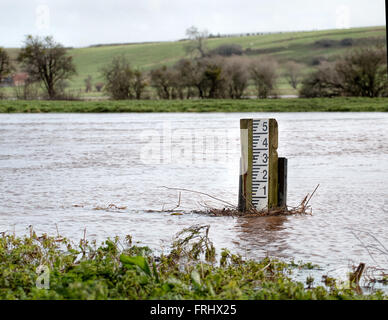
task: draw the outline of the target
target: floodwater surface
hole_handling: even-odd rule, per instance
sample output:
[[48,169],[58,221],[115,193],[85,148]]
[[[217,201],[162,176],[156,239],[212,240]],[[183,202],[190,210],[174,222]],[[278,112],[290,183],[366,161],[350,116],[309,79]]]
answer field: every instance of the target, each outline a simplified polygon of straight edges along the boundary
[[[266,255],[313,262],[336,269],[363,262],[372,265],[387,265],[386,255],[378,254],[378,250],[367,252],[366,245],[388,245],[388,113],[319,113],[243,114],[0,114],[0,232],[27,233],[30,225],[39,233],[60,234],[79,241],[86,227],[86,237],[100,241],[108,237],[131,235],[134,240],[157,250],[168,250],[171,240],[178,231],[195,224],[210,225],[210,237],[218,249],[228,248],[250,258],[260,258]],[[240,118],[277,118],[279,126],[279,156],[288,157],[288,205],[296,206],[320,184],[310,203],[313,209],[313,216],[253,218],[211,217],[191,212],[209,207],[222,207],[226,205],[204,195],[182,191],[171,190],[164,187],[190,189],[211,195],[237,205],[240,148],[239,141],[239,122]],[[181,215],[172,215],[168,211],[176,206]]]

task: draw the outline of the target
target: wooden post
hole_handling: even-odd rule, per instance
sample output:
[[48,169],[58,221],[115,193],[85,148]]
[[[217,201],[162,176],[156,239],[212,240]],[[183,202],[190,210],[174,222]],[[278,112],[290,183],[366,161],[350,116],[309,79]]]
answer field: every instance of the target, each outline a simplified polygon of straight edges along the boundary
[[278,156],[277,152],[278,144],[278,125],[276,119],[240,119],[241,148],[239,202],[239,210],[243,212],[252,209],[261,210],[274,208],[278,206]]
[[239,202],[239,210],[242,212],[249,210],[252,199],[252,194],[247,190],[251,190],[252,170],[252,149],[248,146],[252,144],[252,135],[253,123],[252,119],[240,119],[240,139],[241,147],[240,170],[240,179]]
[[241,173],[241,159],[240,162],[240,167],[239,184],[239,193],[238,206],[238,210],[241,212],[245,212],[246,210],[246,206],[245,208],[246,203],[244,198],[243,181],[243,176]]
[[268,187],[269,191],[268,198],[268,209],[275,208],[278,206],[278,151],[277,153],[278,145],[278,122],[274,119],[269,119],[269,176]]
[[278,179],[279,183],[278,196],[278,206],[279,208],[283,208],[287,206],[287,179],[288,163],[288,159],[286,158],[279,158],[278,163]]

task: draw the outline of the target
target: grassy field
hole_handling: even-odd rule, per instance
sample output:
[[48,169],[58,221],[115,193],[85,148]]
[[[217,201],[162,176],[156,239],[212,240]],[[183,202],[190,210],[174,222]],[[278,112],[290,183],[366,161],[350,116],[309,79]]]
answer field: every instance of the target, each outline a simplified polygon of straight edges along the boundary
[[[374,39],[385,39],[385,26],[373,27],[305,32],[293,32],[237,37],[208,39],[208,48],[212,49],[222,44],[239,44],[245,49],[251,49],[254,55],[268,54],[274,57],[281,63],[292,60],[304,64],[304,72],[307,73],[313,69],[312,61],[317,58],[324,58],[330,60],[352,47],[341,46],[337,43],[328,47],[315,44],[320,40],[330,40],[339,41],[350,38],[355,42],[353,48],[363,45],[370,45],[370,41]],[[84,90],[84,80],[88,75],[92,75],[94,83],[102,81],[100,71],[103,66],[110,62],[115,55],[124,55],[130,60],[133,67],[146,71],[162,65],[171,66],[180,59],[186,57],[185,48],[187,41],[177,41],[173,42],[166,42],[103,46],[71,49],[69,53],[74,59],[78,73],[70,82],[70,88],[74,90]],[[297,92],[291,88],[284,77],[280,77],[278,85],[280,94],[296,94]],[[8,49],[14,59],[18,54],[18,49]],[[93,96],[102,96],[94,91]]]
[[51,112],[74,112],[78,113],[89,112],[200,112],[388,112],[388,98],[322,98],[316,99],[276,99],[256,100],[252,99],[246,100],[148,100],[102,101],[42,101],[0,100],[0,113],[28,113]]
[[[229,300],[233,299],[248,300],[351,300],[380,300],[388,298],[382,291],[375,291],[370,294],[363,294],[355,281],[340,281],[329,276],[324,279],[315,279],[311,276],[307,277],[305,282],[295,281],[290,276],[299,270],[312,270],[320,267],[307,263],[285,262],[268,257],[259,261],[247,260],[224,249],[218,254],[207,235],[208,227],[198,226],[182,230],[172,244],[170,253],[158,256],[148,248],[132,244],[132,239],[129,235],[124,239],[108,239],[100,245],[84,239],[74,243],[60,236],[52,237],[45,235],[37,236],[31,228],[29,236],[19,237],[2,233],[0,237],[0,299],[13,300],[67,300],[71,299],[82,300],[122,299],[141,300],[153,299],[170,300]],[[37,267],[45,272],[38,278]]]

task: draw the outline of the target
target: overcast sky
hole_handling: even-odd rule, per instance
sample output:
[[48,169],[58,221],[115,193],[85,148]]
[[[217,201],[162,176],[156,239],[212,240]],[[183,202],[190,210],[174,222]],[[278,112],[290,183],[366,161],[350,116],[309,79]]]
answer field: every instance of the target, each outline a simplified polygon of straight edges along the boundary
[[279,31],[311,30],[350,27],[385,25],[385,0],[218,0],[75,0],[0,0],[0,46],[9,47],[21,47],[27,34],[40,35],[52,35],[58,41],[67,46],[81,47],[99,43],[158,41],[178,40],[185,37],[185,30],[192,26],[207,30],[214,34]]

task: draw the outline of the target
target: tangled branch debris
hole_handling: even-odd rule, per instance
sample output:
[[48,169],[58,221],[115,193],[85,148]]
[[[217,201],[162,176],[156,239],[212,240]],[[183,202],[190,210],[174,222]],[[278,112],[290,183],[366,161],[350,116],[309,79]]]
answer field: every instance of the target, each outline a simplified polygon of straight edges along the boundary
[[214,216],[221,216],[244,217],[254,217],[277,216],[306,215],[312,215],[312,209],[309,203],[313,196],[316,192],[319,186],[318,184],[312,194],[307,194],[300,204],[295,207],[286,206],[278,208],[259,210],[255,209],[253,205],[251,207],[248,211],[244,212],[239,211],[238,207],[226,201],[206,193],[201,192],[193,190],[178,188],[162,187],[171,190],[175,190],[180,191],[178,205],[175,209],[179,207],[181,202],[181,191],[204,195],[210,198],[226,204],[227,206],[221,209],[214,208],[207,205],[205,207],[205,211],[194,210],[193,213],[208,214]]
[[95,210],[99,210],[113,212],[119,212],[119,211],[127,209],[127,207],[125,206],[118,206],[114,204],[109,204],[107,207],[103,206],[98,206],[92,209]]
[[364,230],[350,229],[350,231],[353,235],[360,243],[362,247],[366,250],[370,257],[377,266],[369,266],[365,268],[365,278],[369,284],[377,283],[388,284],[388,270],[387,266],[388,256],[388,249],[375,235],[370,232]]
[[219,198],[213,196],[206,193],[201,192],[193,190],[186,189],[180,188],[174,188],[163,186],[161,187],[170,190],[184,191],[199,194],[204,195],[218,201],[228,205],[229,206],[235,208],[236,206],[230,203]]
[[262,210],[258,210],[253,207],[246,212],[241,212],[237,209],[226,208],[222,209],[209,208],[207,213],[216,216],[227,216],[250,217],[256,217],[277,216],[281,216],[304,215],[312,215],[312,207],[307,205],[308,201],[306,196],[302,202],[298,206],[294,207],[290,207],[286,206],[281,208],[266,209]]

